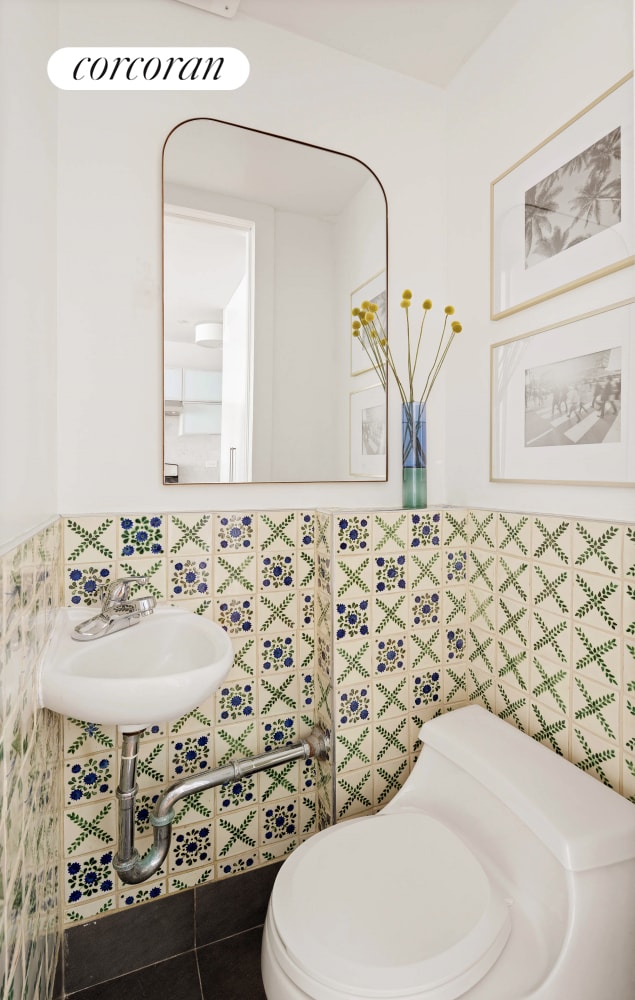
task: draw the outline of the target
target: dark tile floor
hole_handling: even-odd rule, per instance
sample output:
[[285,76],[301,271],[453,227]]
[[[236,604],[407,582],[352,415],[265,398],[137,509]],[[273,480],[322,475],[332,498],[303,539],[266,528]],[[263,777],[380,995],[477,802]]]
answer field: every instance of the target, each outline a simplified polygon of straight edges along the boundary
[[266,1000],[260,972],[260,957],[262,926],[253,928],[117,978],[68,995],[68,1000],[155,1000],[159,995],[171,1000]]

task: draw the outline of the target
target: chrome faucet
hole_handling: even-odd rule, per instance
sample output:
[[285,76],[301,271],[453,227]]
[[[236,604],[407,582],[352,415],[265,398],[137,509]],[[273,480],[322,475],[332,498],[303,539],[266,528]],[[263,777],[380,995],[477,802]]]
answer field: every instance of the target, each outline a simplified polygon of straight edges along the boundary
[[155,598],[149,595],[131,599],[130,592],[132,584],[147,584],[147,576],[121,578],[110,581],[102,587],[102,604],[100,613],[76,626],[71,634],[72,638],[79,641],[87,641],[100,638],[139,623],[142,617],[152,613],[156,604]]

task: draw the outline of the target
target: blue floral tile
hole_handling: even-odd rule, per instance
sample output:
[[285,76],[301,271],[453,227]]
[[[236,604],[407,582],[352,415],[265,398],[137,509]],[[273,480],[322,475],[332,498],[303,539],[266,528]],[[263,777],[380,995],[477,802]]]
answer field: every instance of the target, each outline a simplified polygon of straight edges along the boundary
[[374,588],[377,593],[398,590],[406,590],[406,558],[405,554],[377,556],[374,561]]
[[316,530],[316,518],[313,513],[303,512],[298,513],[299,539],[300,547],[311,548],[315,547],[317,533]]
[[177,779],[187,775],[199,773],[209,768],[212,749],[209,735],[205,733],[197,734],[178,739],[170,739],[170,756],[171,760],[170,769],[171,777]]
[[299,599],[299,623],[301,628],[307,629],[313,627],[315,620],[315,591],[300,592]]
[[415,674],[413,679],[412,698],[412,710],[417,711],[423,706],[429,706],[440,702],[441,694],[441,674],[440,669]]
[[101,756],[67,761],[65,765],[66,798],[68,806],[82,804],[107,795],[113,791],[116,784],[113,753],[106,753]]
[[392,673],[404,669],[406,665],[406,640],[405,636],[387,636],[375,640],[375,669],[377,673]]
[[337,698],[337,711],[340,726],[359,725],[370,719],[371,713],[371,691],[369,687],[361,685],[338,693]]
[[296,800],[272,803],[261,810],[261,843],[265,845],[270,842],[282,840],[296,835],[298,831],[298,806]]
[[317,642],[317,664],[321,671],[327,676],[331,676],[331,666],[332,662],[331,655],[331,644],[320,635],[318,635]]
[[217,788],[217,812],[225,812],[232,809],[243,808],[257,802],[257,779],[253,775],[234,779]]
[[328,555],[319,554],[317,558],[316,565],[316,580],[317,586],[327,593],[329,593],[331,588],[331,561]]
[[257,852],[236,858],[232,858],[217,864],[216,869],[218,879],[243,873],[252,869],[257,865],[258,859]]
[[297,727],[295,715],[288,715],[272,719],[261,720],[261,735],[263,746],[263,751],[268,752],[274,749],[290,745],[297,739]]
[[218,551],[243,551],[255,548],[256,540],[256,520],[254,514],[225,514],[216,516],[215,547]]
[[119,553],[120,557],[146,556],[164,554],[164,532],[163,517],[158,515],[153,516],[121,517],[119,525]]
[[312,713],[315,705],[315,679],[312,673],[306,672],[300,676],[300,709],[306,713]]
[[85,902],[94,896],[112,894],[115,888],[114,873],[112,866],[113,851],[109,850],[101,854],[96,853],[87,857],[74,859],[66,863],[65,894],[67,904],[77,905]]
[[112,579],[113,565],[99,567],[91,566],[68,566],[66,570],[66,592],[71,605],[80,605],[90,607],[101,605],[103,586]]
[[140,886],[127,886],[125,891],[120,893],[118,897],[119,905],[120,910],[136,905],[157,899],[165,895],[166,891],[166,884],[164,879],[160,881]]
[[355,552],[369,550],[371,534],[370,527],[370,518],[359,515],[349,515],[340,517],[336,520],[337,548],[338,552]]
[[260,662],[261,670],[269,673],[282,670],[293,670],[297,664],[296,640],[294,634],[270,636],[260,639]]
[[253,602],[249,597],[232,597],[222,600],[216,599],[216,621],[232,636],[242,636],[246,633],[251,632],[255,629],[255,612]]
[[260,585],[263,590],[279,590],[291,588],[295,585],[295,556],[288,553],[272,553],[261,556],[260,569]]
[[368,599],[336,603],[335,608],[336,616],[335,627],[337,640],[348,639],[369,634],[370,611]]
[[168,572],[169,582],[169,597],[174,598],[204,597],[210,594],[211,584],[210,562],[207,558],[193,557],[170,559]]
[[411,548],[427,547],[434,546],[440,546],[441,540],[442,514],[438,512],[417,512],[410,515],[409,543]]
[[225,724],[251,718],[255,712],[255,689],[252,682],[248,681],[225,685],[217,691],[217,722]]
[[462,582],[466,580],[467,570],[467,552],[464,550],[455,550],[453,549],[445,553],[445,576],[447,584],[454,584]]
[[431,626],[437,624],[439,620],[440,610],[440,594],[436,591],[431,591],[424,593],[417,593],[412,596],[411,622],[413,628],[421,628]]
[[143,792],[139,791],[136,796],[135,831],[138,837],[151,833],[150,816],[154,809],[164,789],[161,788],[153,792]]
[[174,831],[170,851],[169,869],[172,874],[190,868],[209,864],[213,862],[213,824],[204,824],[182,828]]
[[466,641],[465,630],[461,628],[447,630],[446,635],[446,656],[447,660],[461,659],[464,658],[466,651]]

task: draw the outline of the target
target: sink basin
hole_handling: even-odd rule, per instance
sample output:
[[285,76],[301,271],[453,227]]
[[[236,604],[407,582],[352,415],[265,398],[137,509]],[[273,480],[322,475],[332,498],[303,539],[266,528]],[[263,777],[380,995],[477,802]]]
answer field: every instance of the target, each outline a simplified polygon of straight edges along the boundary
[[231,667],[233,652],[229,636],[217,623],[190,612],[167,606],[157,606],[154,613],[143,618],[138,624],[93,641],[78,642],[71,639],[72,628],[91,615],[86,608],[59,608],[51,640],[43,659],[39,680],[39,704],[66,716],[97,723],[117,725],[125,731],[134,731],[158,723],[177,719],[199,705],[223,682]]

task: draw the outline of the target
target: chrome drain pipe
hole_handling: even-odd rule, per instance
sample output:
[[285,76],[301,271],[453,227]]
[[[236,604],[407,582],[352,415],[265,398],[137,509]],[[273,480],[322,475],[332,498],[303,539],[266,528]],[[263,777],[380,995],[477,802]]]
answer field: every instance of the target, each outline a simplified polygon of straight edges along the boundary
[[293,745],[229,763],[207,772],[185,777],[172,784],[159,799],[149,819],[155,833],[153,843],[144,856],[140,856],[134,845],[134,824],[136,793],[136,766],[140,737],[144,731],[123,734],[120,783],[116,793],[119,807],[119,848],[112,865],[122,881],[129,884],[138,884],[148,879],[158,871],[166,857],[170,846],[174,807],[179,800],[187,796],[291,761],[312,758],[327,760],[330,748],[328,735],[319,727],[315,727],[306,738]]

